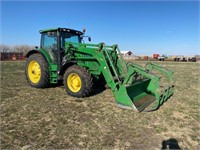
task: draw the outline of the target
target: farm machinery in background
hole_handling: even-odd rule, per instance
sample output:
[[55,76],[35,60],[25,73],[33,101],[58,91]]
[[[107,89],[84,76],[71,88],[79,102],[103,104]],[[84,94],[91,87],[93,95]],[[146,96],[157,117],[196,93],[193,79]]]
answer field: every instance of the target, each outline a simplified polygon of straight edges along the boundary
[[126,63],[120,52],[118,45],[107,46],[105,43],[93,44],[87,44],[83,42],[83,37],[88,37],[89,42],[91,40],[89,36],[85,36],[84,32],[66,28],[56,28],[54,29],[40,30],[41,38],[41,44],[39,48],[37,47],[26,54],[25,72],[27,81],[32,87],[39,88],[45,88],[63,81],[63,83],[67,93],[72,96],[79,98],[89,96],[92,90],[95,90],[95,83],[100,80],[106,84],[112,90],[117,106],[128,109],[134,110],[138,112],[156,110],[173,94],[173,88],[174,84],[173,79],[173,72],[158,65],[151,62],[147,63],[145,67],[130,62]]
[[196,59],[199,57],[195,56],[197,57],[187,57],[180,55],[178,57],[177,55],[174,59],[175,62],[195,62],[199,59]]
[[183,62],[194,62],[198,61],[200,57],[197,55],[193,57],[187,57],[182,55],[178,55],[171,57],[173,56],[161,55],[161,56],[158,54],[153,54],[153,59],[156,60],[162,61],[167,60],[168,61]]
[[161,55],[161,56],[158,54],[153,54],[153,59],[156,59],[160,61],[163,61],[168,58],[167,55]]

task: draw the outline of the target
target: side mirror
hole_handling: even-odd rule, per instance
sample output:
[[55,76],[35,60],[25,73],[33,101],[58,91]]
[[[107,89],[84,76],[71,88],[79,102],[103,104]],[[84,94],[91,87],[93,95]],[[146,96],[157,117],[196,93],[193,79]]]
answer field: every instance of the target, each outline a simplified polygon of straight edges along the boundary
[[90,42],[91,41],[91,37],[88,37],[88,41]]

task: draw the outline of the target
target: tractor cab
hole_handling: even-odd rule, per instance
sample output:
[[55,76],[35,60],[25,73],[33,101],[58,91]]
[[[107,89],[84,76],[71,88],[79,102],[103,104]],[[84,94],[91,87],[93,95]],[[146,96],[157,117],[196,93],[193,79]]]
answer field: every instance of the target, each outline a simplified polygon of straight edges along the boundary
[[83,34],[85,33],[76,30],[65,28],[58,28],[54,29],[40,30],[41,37],[41,41],[40,48],[44,50],[49,54],[51,58],[54,63],[60,63],[63,56],[64,56],[65,44],[67,42],[77,43],[81,43],[82,42]]

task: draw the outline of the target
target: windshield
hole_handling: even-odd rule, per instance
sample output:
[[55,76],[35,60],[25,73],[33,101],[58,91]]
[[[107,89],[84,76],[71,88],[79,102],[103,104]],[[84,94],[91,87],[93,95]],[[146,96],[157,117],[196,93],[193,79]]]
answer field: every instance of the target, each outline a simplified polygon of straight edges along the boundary
[[81,39],[80,35],[72,33],[64,32],[62,32],[61,35],[61,48],[64,48],[65,47],[65,43],[68,42],[77,43],[81,43]]

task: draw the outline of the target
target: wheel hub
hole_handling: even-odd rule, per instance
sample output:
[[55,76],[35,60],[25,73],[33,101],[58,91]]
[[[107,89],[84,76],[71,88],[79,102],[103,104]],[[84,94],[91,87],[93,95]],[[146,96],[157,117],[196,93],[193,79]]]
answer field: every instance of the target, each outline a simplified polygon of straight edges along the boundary
[[81,78],[79,77],[80,76],[74,73],[72,73],[68,76],[67,83],[67,84],[69,88],[72,92],[78,92],[81,88]]
[[38,83],[41,77],[41,70],[40,66],[38,62],[33,60],[33,61],[30,62],[28,66],[28,76],[31,81],[31,82],[36,83]]

